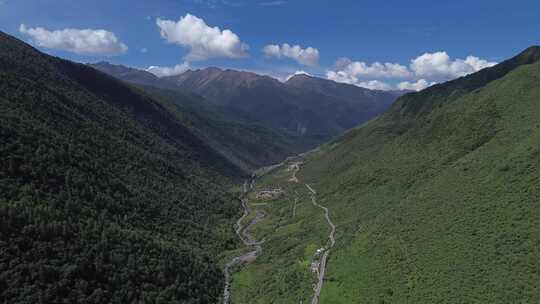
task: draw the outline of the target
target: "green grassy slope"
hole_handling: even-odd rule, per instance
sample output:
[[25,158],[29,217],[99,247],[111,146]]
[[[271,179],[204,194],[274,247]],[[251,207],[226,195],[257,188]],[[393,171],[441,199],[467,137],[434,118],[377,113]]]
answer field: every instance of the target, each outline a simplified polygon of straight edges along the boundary
[[234,248],[237,242],[231,227],[240,207],[233,197],[224,191],[223,185],[241,174],[240,170],[187,129],[176,114],[168,111],[162,104],[110,77],[89,67],[48,56],[7,35],[0,33],[0,214],[0,303],[217,303],[222,291],[223,275],[215,258],[225,250]]
[[[540,209],[538,205],[540,192],[540,122],[540,62],[516,68],[501,78],[459,94],[455,91],[442,93],[434,87],[431,92],[408,96],[400,100],[402,122],[408,119],[411,105],[418,110],[414,122],[408,120],[405,128],[395,124],[395,111],[357,129],[313,157],[300,175],[318,186],[338,225],[338,246],[329,261],[328,281],[323,291],[320,303],[532,303],[540,299],[540,290],[536,283],[540,278],[540,236]],[[414,102],[429,93],[433,94],[433,106],[426,106],[426,101]],[[479,73],[471,79],[482,78]]]
[[[298,176],[300,180],[312,184],[318,191],[319,202],[329,208],[332,220],[337,225],[336,246],[331,252],[320,303],[536,303],[540,298],[540,290],[537,283],[540,279],[540,145],[540,48],[530,48],[520,55],[493,68],[400,98],[387,113],[349,132],[337,140],[309,154]],[[309,241],[288,248],[283,241],[266,257],[245,268],[237,276],[238,294],[258,295],[265,300],[260,303],[291,302],[302,289],[291,284],[294,291],[283,293],[273,285],[294,277],[290,275],[266,275],[258,281],[248,280],[261,272],[256,268],[266,260],[273,273],[292,271],[282,260],[295,252],[295,247],[308,246]],[[286,219],[276,210],[267,232],[267,242],[301,236],[300,241],[315,238],[324,223],[314,217],[312,221]],[[282,169],[265,178],[275,184],[288,185]],[[296,227],[283,234],[278,232],[281,225]],[[273,282],[259,289],[260,281]],[[271,295],[281,300],[269,300],[266,295]]]

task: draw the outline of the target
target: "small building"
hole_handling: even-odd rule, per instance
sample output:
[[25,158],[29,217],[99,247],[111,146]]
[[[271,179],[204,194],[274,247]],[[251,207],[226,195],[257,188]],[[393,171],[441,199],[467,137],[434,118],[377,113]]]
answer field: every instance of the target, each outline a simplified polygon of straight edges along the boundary
[[313,261],[311,264],[311,268],[310,266],[311,272],[316,273],[320,272],[319,271],[319,267],[320,263],[317,261]]
[[275,188],[271,189],[265,189],[259,190],[256,194],[256,198],[259,199],[271,199],[276,198],[280,196],[284,193],[283,189],[279,188]]

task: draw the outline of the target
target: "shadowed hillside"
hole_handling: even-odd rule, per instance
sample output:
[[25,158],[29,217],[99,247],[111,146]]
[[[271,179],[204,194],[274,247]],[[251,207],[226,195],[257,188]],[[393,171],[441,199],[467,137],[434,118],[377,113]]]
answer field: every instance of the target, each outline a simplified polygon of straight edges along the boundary
[[247,172],[282,161],[286,157],[300,153],[312,148],[328,139],[327,137],[313,136],[300,136],[287,131],[268,127],[263,125],[251,118],[248,114],[235,111],[229,108],[217,105],[196,94],[180,88],[175,84],[167,79],[159,78],[148,72],[108,63],[100,62],[90,66],[129,83],[135,84],[142,90],[157,99],[161,100],[171,111],[183,113],[179,115],[184,125],[218,151],[230,161]]
[[0,148],[2,159],[0,170],[0,302],[13,303],[57,303],[61,302],[116,303],[151,302],[216,303],[222,290],[223,276],[215,261],[216,256],[236,243],[232,230],[233,218],[238,214],[238,205],[233,197],[224,191],[224,185],[242,174],[240,170],[183,125],[179,117],[157,101],[111,77],[86,66],[47,56],[10,36],[0,33]]
[[[148,72],[103,62],[90,65],[125,81],[141,85],[170,90],[195,93],[205,98],[205,107],[212,105],[230,120],[245,123],[258,124],[287,135],[306,147],[313,140],[320,144],[360,123],[364,122],[383,112],[390,106],[395,99],[407,91],[388,92],[372,90],[306,75],[296,75],[283,83],[274,78],[249,72],[211,67],[197,70],[189,70],[179,75],[159,78]],[[176,100],[180,103],[184,103],[186,98]]]
[[[283,83],[273,78],[248,72],[208,68],[200,70],[190,70],[177,76],[165,77],[166,81],[175,83],[178,87],[201,95],[210,101],[238,113],[242,113],[266,126],[277,129],[281,129],[301,135],[317,135],[329,139],[358,124],[366,121],[384,111],[397,98],[394,94],[381,91],[375,91],[322,79],[298,75]],[[326,90],[326,86],[334,86],[334,90]],[[306,77],[308,81],[297,81]]]

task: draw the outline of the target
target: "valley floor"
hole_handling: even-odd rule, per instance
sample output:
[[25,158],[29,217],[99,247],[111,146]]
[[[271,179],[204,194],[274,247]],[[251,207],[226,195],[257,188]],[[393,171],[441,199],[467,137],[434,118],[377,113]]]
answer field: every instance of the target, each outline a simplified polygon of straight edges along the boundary
[[[227,284],[224,293],[224,303],[228,303],[230,296],[233,303],[308,303],[317,304],[324,285],[327,261],[332,248],[335,244],[335,226],[331,220],[330,211],[318,203],[316,190],[308,184],[303,183],[296,175],[301,168],[302,162],[301,158],[292,158],[280,164],[260,170],[258,179],[256,184],[252,182],[249,188],[245,182],[243,201],[245,213],[238,221],[237,232],[246,247],[253,248],[248,251],[232,258],[225,268]],[[231,283],[230,274],[232,268],[237,268],[237,272],[233,272]],[[265,240],[262,251],[261,243],[254,240]]]

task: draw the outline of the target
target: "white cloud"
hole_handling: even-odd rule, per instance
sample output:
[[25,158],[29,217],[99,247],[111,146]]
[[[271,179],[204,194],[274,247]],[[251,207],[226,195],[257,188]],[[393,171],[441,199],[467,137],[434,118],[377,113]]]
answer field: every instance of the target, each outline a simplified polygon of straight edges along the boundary
[[211,27],[206,24],[204,20],[195,16],[187,13],[185,16],[180,18],[178,22],[167,20],[157,19],[156,23],[160,29],[161,36],[169,42],[190,48],[190,53],[186,56],[186,60],[201,60],[218,57],[237,58],[242,58],[247,56],[248,45],[241,42],[240,37],[228,29],[221,30],[219,27]]
[[364,62],[352,61],[347,58],[339,58],[335,65],[335,70],[331,70],[327,71],[326,75],[328,79],[338,82],[352,84],[367,88],[382,90],[388,90],[392,87],[386,83],[379,80],[364,81],[363,79],[384,78],[390,79],[401,78],[409,78],[413,76],[406,66],[395,63],[385,63],[375,62],[371,64],[368,64]]
[[479,58],[474,56],[468,56],[465,60],[464,62],[473,68],[474,71],[478,71],[485,68],[493,66],[497,64],[497,62],[490,62],[484,59]]
[[50,31],[42,27],[28,28],[23,24],[21,24],[19,30],[23,34],[30,36],[32,41],[39,46],[51,49],[67,51],[79,54],[104,55],[115,55],[125,53],[129,48],[117,38],[114,33],[100,29],[74,29],[70,28],[61,30]]
[[364,81],[356,83],[357,86],[373,90],[384,90],[384,91],[388,90],[392,90],[392,86],[384,82],[377,80],[372,80],[368,81]]
[[292,74],[288,75],[285,79],[285,81],[287,81],[291,78],[297,75],[304,75],[311,76],[313,75],[305,71],[301,70],[298,70],[296,71]]
[[437,83],[435,82],[428,82],[427,80],[423,79],[419,79],[418,81],[414,82],[409,82],[407,81],[401,82],[397,84],[397,88],[400,90],[410,90],[419,91],[424,89]]
[[150,66],[145,70],[159,77],[173,76],[181,74],[188,70],[190,68],[190,64],[188,62],[184,62],[184,63],[176,65],[174,67],[170,67]]
[[375,80],[361,81],[356,77],[349,74],[343,71],[327,71],[326,75],[327,79],[335,81],[340,83],[344,83],[354,85],[365,88],[375,90],[392,90],[392,86],[384,82],[379,80]]
[[456,59],[452,60],[447,53],[440,51],[442,52],[426,53],[412,60],[411,61],[410,68],[417,77],[426,77],[440,79],[451,79],[467,75],[475,72],[487,67],[493,66],[497,62],[489,62],[486,60],[473,56],[469,56],[465,59]]
[[328,79],[338,82],[343,83],[351,84],[355,84],[359,82],[358,78],[352,76],[343,71],[327,71],[326,75]]
[[336,67],[338,68],[338,72],[342,72],[346,74],[351,77],[380,78],[406,78],[411,76],[411,74],[407,67],[396,63],[385,63],[375,62],[370,65],[364,62],[352,61],[347,58],[340,58],[336,63]]
[[319,58],[319,53],[318,49],[311,47],[303,48],[298,45],[292,46],[284,42],[281,46],[272,44],[264,46],[263,51],[267,57],[273,57],[280,58],[285,57],[290,58],[294,60],[303,65],[314,66],[318,64]]
[[362,81],[357,78],[350,75],[342,71],[334,72],[336,71],[327,71],[326,77],[329,79],[337,82],[350,84],[374,90],[392,90],[396,89],[403,90],[414,90],[418,91],[430,86],[436,84],[436,82],[429,82],[424,79],[421,79],[415,82],[404,81],[399,83],[394,87],[387,83],[380,80],[376,80]]
[[[417,90],[421,90],[438,82],[449,80],[476,72],[484,68],[494,66],[497,62],[492,62],[473,56],[469,56],[464,59],[451,59],[446,52],[437,52],[433,53],[426,53],[411,60],[409,67],[396,63],[384,63],[376,62],[369,64],[359,61],[353,61],[347,58],[341,58],[337,60],[334,68],[326,72],[327,78],[333,81],[351,84],[368,88],[387,90],[393,87],[397,89]],[[397,79],[405,79],[411,79],[395,84]],[[391,85],[380,79],[390,79]],[[367,81],[364,79],[374,79]]]

